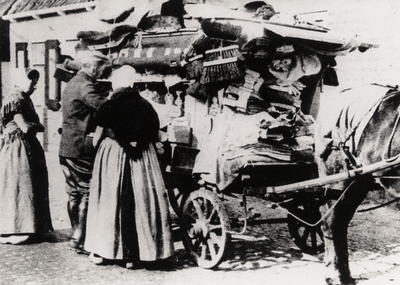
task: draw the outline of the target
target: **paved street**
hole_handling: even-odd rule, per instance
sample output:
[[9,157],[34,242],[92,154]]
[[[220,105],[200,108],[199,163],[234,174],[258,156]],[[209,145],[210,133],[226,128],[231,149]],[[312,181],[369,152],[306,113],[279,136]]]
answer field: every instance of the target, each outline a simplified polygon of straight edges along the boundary
[[[48,165],[50,174],[51,192],[51,205],[52,215],[55,231],[45,242],[26,245],[0,245],[0,284],[158,284],[162,285],[175,284],[270,284],[279,285],[324,284],[324,267],[322,261],[322,255],[316,257],[303,254],[292,244],[284,225],[273,224],[250,231],[249,235],[234,236],[232,247],[226,259],[216,271],[202,269],[193,265],[188,258],[182,246],[179,236],[179,232],[175,232],[175,247],[177,251],[171,262],[174,268],[168,271],[143,269],[127,270],[120,264],[112,264],[101,266],[96,266],[89,261],[86,255],[80,255],[68,250],[67,243],[69,232],[69,224],[65,207],[67,198],[63,188],[63,177],[58,165],[57,157],[53,154],[48,154]],[[400,244],[387,244],[386,254],[372,249],[364,249],[351,253],[351,266],[353,274],[359,285],[385,284],[400,284]]]

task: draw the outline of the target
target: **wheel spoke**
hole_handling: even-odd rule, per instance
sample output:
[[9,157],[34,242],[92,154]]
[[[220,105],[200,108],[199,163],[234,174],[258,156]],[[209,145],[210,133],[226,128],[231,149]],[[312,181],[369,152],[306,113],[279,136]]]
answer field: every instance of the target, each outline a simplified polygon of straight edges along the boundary
[[190,223],[193,221],[195,221],[199,218],[196,212],[194,211],[192,212],[187,212],[184,214],[186,214],[185,216],[186,220],[188,215],[192,220]]
[[205,259],[206,257],[206,255],[207,245],[203,243],[201,245],[201,252],[200,257],[201,259]]
[[312,228],[311,235],[311,244],[314,249],[317,245],[317,237],[316,233],[317,234],[315,230],[313,229]]
[[310,233],[310,231],[308,227],[305,227],[304,229],[303,236],[301,236],[301,242],[304,244],[306,244],[308,237]]
[[211,225],[210,223],[209,228],[209,230],[212,231],[214,231],[218,229],[222,229],[224,227],[220,224],[216,225]]
[[208,245],[211,256],[211,260],[212,259],[216,258],[217,254],[214,246],[213,240],[211,238],[207,240]]
[[176,195],[175,193],[175,200],[177,201],[182,198],[183,194],[178,191]]
[[201,243],[199,239],[194,239],[194,243],[192,243],[193,248],[194,252],[195,250],[196,252],[199,247]]
[[317,226],[317,230],[318,236],[319,236],[322,241],[323,239],[323,234],[322,230],[320,226]]
[[192,202],[195,209],[198,215],[199,220],[200,219],[204,219],[204,217],[205,219],[204,214],[198,201],[197,200],[193,200]]
[[210,222],[211,222],[211,221],[215,214],[218,214],[218,212],[216,208],[214,207],[210,215],[208,216],[207,221]]
[[214,233],[210,233],[210,237],[213,241],[216,244],[221,248],[223,247],[224,243],[224,238],[223,240],[222,236],[218,236],[218,235]]

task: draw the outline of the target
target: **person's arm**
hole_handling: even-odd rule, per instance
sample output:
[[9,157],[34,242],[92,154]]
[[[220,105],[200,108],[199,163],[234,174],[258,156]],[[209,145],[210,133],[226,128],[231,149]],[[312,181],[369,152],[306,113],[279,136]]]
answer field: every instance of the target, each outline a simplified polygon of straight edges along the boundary
[[43,125],[39,123],[35,123],[26,121],[24,117],[21,113],[18,113],[14,115],[14,120],[23,133],[28,134],[36,134],[36,132],[43,132],[45,128],[44,127]]
[[84,98],[86,102],[86,104],[94,109],[98,109],[100,105],[104,102],[108,100],[108,98],[107,98],[109,94],[108,92],[106,93],[99,92],[98,88],[96,88],[95,84],[91,83],[86,85],[82,91],[84,95]]

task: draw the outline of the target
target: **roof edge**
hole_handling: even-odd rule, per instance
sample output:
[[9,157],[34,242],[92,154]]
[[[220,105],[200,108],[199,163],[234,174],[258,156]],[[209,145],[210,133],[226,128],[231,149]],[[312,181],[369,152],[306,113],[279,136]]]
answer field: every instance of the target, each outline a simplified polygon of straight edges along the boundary
[[18,0],[15,0],[9,3],[10,4],[4,5],[7,7],[4,10],[0,11],[0,17],[4,16],[5,15],[10,11],[13,6]]
[[[43,15],[49,14],[56,13],[60,15],[65,15],[66,12],[71,11],[85,9],[89,12],[93,11],[97,4],[97,0],[92,2],[74,4],[56,7],[30,11],[18,13],[7,15],[2,16],[2,19],[5,20],[14,21],[21,18],[34,17],[32,18],[38,19]],[[8,10],[9,11],[12,6],[12,4]]]

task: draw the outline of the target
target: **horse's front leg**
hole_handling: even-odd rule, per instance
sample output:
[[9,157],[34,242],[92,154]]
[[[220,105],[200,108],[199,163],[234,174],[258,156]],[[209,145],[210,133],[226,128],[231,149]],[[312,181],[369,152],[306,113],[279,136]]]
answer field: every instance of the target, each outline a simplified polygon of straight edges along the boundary
[[326,273],[325,275],[326,283],[330,285],[349,285],[356,284],[350,273],[347,237],[349,223],[353,217],[357,208],[365,198],[368,192],[366,187],[358,187],[352,186],[335,206],[334,205],[337,200],[328,200],[325,204],[321,206],[321,210],[322,216],[334,206],[333,211],[322,221],[322,230],[324,235],[325,251],[325,259]]
[[[349,268],[347,241],[347,230],[348,224],[341,220],[335,209],[323,222],[321,227],[324,236],[325,252],[324,260],[326,268],[325,279],[328,285],[354,284]],[[335,202],[330,200],[320,208],[323,216]]]

